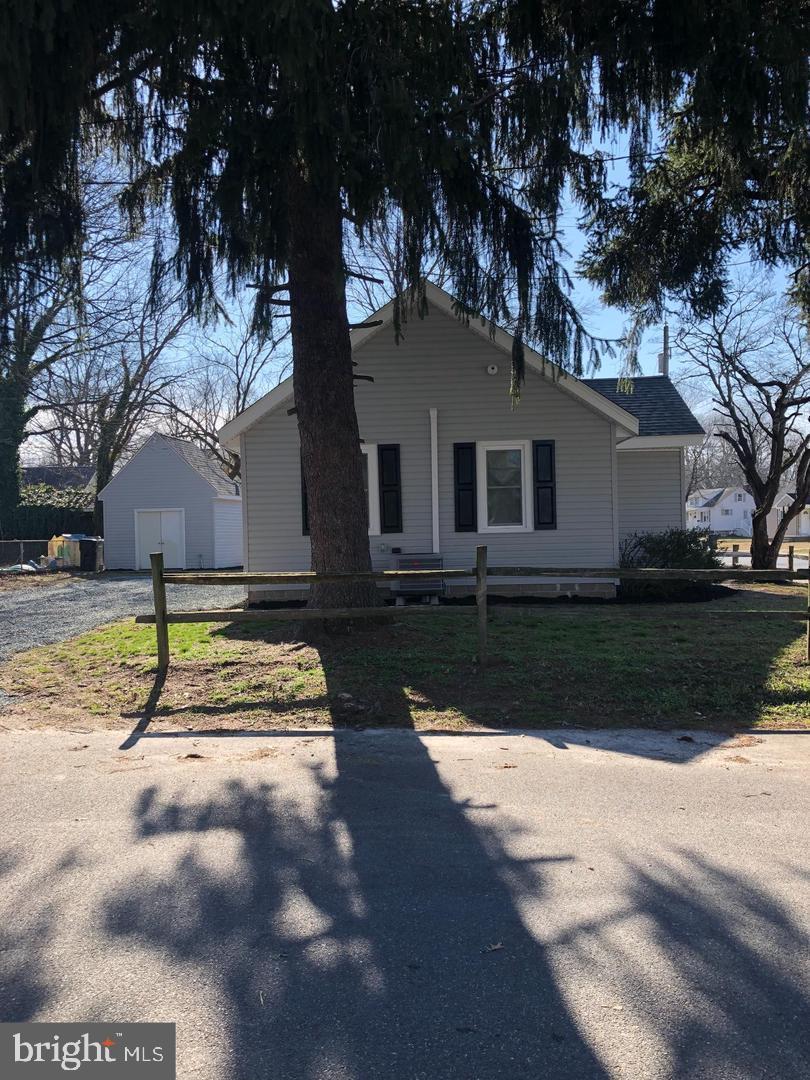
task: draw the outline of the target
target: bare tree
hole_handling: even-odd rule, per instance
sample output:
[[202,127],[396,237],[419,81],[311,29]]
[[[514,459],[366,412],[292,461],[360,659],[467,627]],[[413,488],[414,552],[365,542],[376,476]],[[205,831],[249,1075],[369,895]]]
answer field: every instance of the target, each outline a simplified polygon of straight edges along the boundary
[[[775,566],[788,525],[801,512],[810,495],[810,438],[804,410],[810,401],[810,354],[805,326],[790,305],[776,304],[759,281],[748,279],[729,292],[729,301],[717,315],[705,321],[684,320],[678,330],[677,343],[687,363],[687,377],[706,385],[719,422],[713,436],[731,447],[756,505],[752,517],[752,567],[766,568]],[[767,516],[788,479],[794,494],[772,537],[768,537]]]
[[[392,215],[386,222],[361,241],[354,233],[347,232],[346,242],[347,300],[365,316],[377,311],[395,296],[403,293],[411,276],[405,264],[405,246],[401,216]],[[449,274],[438,256],[427,258],[421,268],[421,276],[429,279],[441,287],[449,280]]]
[[[177,296],[151,303],[146,288],[119,295],[110,318],[114,320],[114,334],[108,334],[106,324],[84,337],[82,350],[51,370],[41,393],[44,424],[35,431],[54,448],[54,457],[71,464],[93,464],[98,492],[108,483],[119,463],[149,428],[157,424],[165,394],[179,376],[176,365],[167,354],[192,317],[179,305]],[[93,525],[99,533],[102,528],[102,505],[96,500]]]
[[700,445],[687,447],[684,454],[685,490],[687,499],[695,490],[711,488],[744,486],[746,482],[742,468],[732,446],[726,440],[719,438],[719,433],[727,427],[727,420],[715,413],[699,417],[706,434]]
[[283,376],[290,362],[288,319],[275,320],[270,336],[256,332],[244,296],[238,296],[213,331],[203,332],[195,348],[193,364],[188,365],[183,375],[171,384],[161,400],[167,411],[163,422],[171,434],[205,447],[217,457],[230,477],[238,477],[240,469],[239,456],[219,443],[217,432],[225,423],[247,407]]

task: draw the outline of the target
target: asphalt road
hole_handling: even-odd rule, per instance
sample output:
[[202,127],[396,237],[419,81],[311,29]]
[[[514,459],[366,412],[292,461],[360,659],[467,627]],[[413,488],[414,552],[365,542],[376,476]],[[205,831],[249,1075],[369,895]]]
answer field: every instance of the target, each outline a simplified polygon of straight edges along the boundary
[[572,732],[419,737],[408,731],[217,737],[147,735],[125,752],[111,733],[0,733],[0,819],[3,823],[0,887],[0,1020],[170,1020],[178,1024],[179,1077],[197,1080],[503,1080],[575,1078],[803,1080],[810,1074],[808,793],[810,735],[773,735],[754,745],[726,744],[704,735]]
[[[60,641],[130,615],[153,611],[151,577],[141,574],[108,573],[81,578],[76,576],[66,582],[55,577],[53,587],[41,586],[0,591],[0,660],[28,648]],[[245,588],[234,586],[168,585],[167,601],[170,608],[187,609],[198,607],[229,607],[244,600]]]

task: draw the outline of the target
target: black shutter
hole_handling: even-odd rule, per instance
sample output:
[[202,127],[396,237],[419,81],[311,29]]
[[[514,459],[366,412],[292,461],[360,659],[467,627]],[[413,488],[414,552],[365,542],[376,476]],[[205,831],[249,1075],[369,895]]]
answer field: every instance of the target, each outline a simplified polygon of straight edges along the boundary
[[455,525],[455,532],[477,532],[476,460],[476,443],[455,443],[454,448]]
[[533,444],[533,480],[534,502],[534,530],[556,529],[556,492],[555,469],[555,442],[535,440]]
[[306,487],[303,468],[303,462],[301,462],[301,495],[302,517],[302,535],[309,535],[308,503]]
[[400,449],[398,444],[378,445],[379,496],[380,502],[380,519],[381,533],[398,533],[403,531],[402,516]]

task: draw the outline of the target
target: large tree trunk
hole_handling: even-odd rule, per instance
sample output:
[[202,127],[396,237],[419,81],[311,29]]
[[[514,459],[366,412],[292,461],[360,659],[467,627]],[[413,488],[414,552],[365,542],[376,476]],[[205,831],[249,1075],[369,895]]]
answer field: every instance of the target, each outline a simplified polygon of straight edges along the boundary
[[98,493],[107,485],[112,478],[114,465],[109,443],[102,428],[99,445],[96,452],[95,469],[96,495],[94,500],[93,515],[93,529],[96,535],[103,535],[104,530],[103,503],[98,497]]
[[11,537],[15,527],[16,512],[20,501],[20,448],[25,437],[26,414],[26,387],[15,377],[0,380],[0,537]]
[[[364,492],[359,432],[354,400],[354,385],[343,265],[342,214],[338,195],[325,196],[297,173],[291,178],[289,286],[293,356],[293,383],[307,500],[313,571],[320,572],[371,570],[368,530],[368,507]],[[316,585],[311,591],[310,607],[370,607],[379,601],[373,582]]]
[[771,569],[776,567],[780,544],[771,544],[768,536],[766,515],[759,515],[755,512],[752,518],[751,569]]

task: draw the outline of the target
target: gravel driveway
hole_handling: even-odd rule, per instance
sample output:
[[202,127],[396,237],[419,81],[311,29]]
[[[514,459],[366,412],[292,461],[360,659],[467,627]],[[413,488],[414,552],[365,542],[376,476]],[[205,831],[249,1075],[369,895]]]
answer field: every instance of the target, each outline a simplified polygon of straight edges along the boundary
[[[152,610],[152,593],[151,578],[144,575],[109,573],[97,577],[72,579],[66,583],[56,580],[52,588],[44,586],[28,589],[15,589],[0,593],[0,661],[19,651],[69,638],[109,622]],[[245,590],[239,586],[167,585],[168,607],[182,609],[230,607],[243,601]]]

